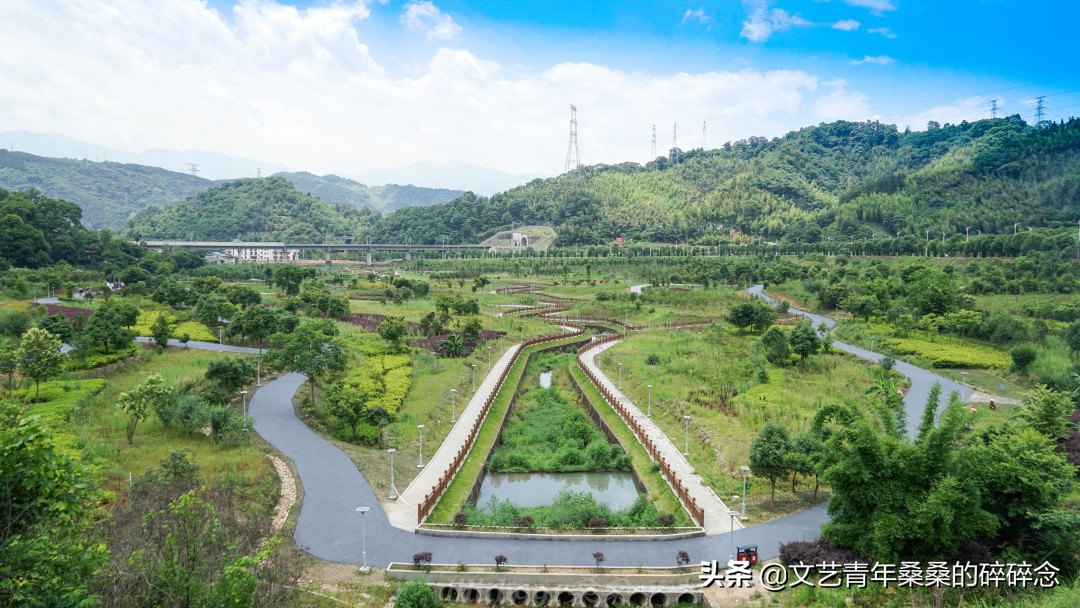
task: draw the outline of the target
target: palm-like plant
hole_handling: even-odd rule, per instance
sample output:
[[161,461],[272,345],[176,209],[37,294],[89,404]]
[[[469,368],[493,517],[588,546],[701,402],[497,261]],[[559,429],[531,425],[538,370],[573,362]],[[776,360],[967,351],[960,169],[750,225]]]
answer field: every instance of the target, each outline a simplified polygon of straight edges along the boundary
[[464,352],[465,348],[465,344],[461,336],[454,334],[450,334],[446,339],[439,341],[438,346],[441,352],[448,357],[460,357]]

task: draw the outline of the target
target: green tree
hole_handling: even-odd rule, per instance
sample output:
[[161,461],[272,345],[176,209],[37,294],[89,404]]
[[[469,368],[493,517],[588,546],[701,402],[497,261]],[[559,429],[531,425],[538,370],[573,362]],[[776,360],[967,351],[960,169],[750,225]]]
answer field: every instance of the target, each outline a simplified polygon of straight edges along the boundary
[[814,498],[816,499],[819,486],[819,478],[824,460],[825,446],[819,436],[812,432],[805,432],[795,436],[791,442],[789,450],[785,458],[785,466],[792,472],[792,492],[795,491],[796,475],[814,475]]
[[35,382],[35,402],[40,398],[40,382],[57,375],[62,371],[66,355],[60,352],[62,345],[60,339],[47,331],[35,327],[26,332],[23,336],[16,354],[18,367],[22,374]]
[[54,314],[41,319],[38,324],[39,328],[48,331],[59,338],[63,343],[71,343],[74,339],[74,330],[72,325],[63,314]]
[[792,351],[801,357],[801,365],[804,370],[806,361],[810,355],[816,353],[820,347],[820,340],[816,331],[811,323],[807,321],[798,324],[792,330],[789,337],[789,341]]
[[790,352],[787,338],[783,331],[777,327],[771,327],[759,338],[758,343],[764,352],[766,358],[769,362],[782,367],[786,362]]
[[79,338],[80,348],[99,345],[106,354],[112,346],[118,350],[130,344],[133,337],[132,332],[124,329],[124,314],[116,303],[110,300],[102,303],[90,318]]
[[775,500],[775,489],[777,480],[784,476],[788,470],[787,454],[790,450],[790,444],[788,432],[784,426],[774,422],[767,422],[757,437],[752,442],[749,455],[749,465],[753,474],[758,477],[769,479],[771,484],[771,500]]
[[377,327],[377,332],[382,338],[395,345],[399,344],[401,340],[407,332],[407,326],[403,317],[388,317]]
[[756,307],[754,301],[743,301],[731,307],[726,320],[741,331],[740,332],[753,325],[755,320],[755,311]]
[[287,296],[294,296],[300,294],[300,286],[306,275],[304,269],[298,266],[292,265],[285,265],[275,269],[272,282],[283,290]]
[[451,357],[459,357],[464,352],[465,346],[464,342],[460,336],[456,334],[450,334],[446,339],[439,341],[438,345],[444,356]]
[[1068,418],[1076,409],[1070,398],[1069,394],[1051,389],[1044,385],[1035,388],[1027,393],[1024,398],[1022,404],[1016,411],[1015,415],[1026,422],[1032,428],[1050,438],[1056,440],[1064,439],[1068,434]]
[[6,374],[7,378],[6,382],[7,390],[9,394],[13,388],[14,382],[13,383],[14,373],[18,368],[17,350],[4,345],[0,346],[0,374]]
[[0,215],[0,250],[5,258],[12,264],[19,267],[37,268],[50,264],[50,247],[43,233],[32,225],[24,221],[20,216],[13,214]]
[[226,357],[209,362],[204,377],[215,384],[227,395],[232,396],[254,377],[255,369],[245,358],[237,357]]
[[259,291],[247,285],[234,284],[229,286],[224,289],[225,296],[230,303],[245,309],[251,306],[261,303],[261,295]]
[[1080,319],[1069,324],[1064,331],[1064,338],[1070,352],[1070,357],[1076,357],[1080,352]]
[[394,608],[440,608],[443,604],[435,592],[422,578],[415,578],[403,584],[394,603]]
[[165,349],[172,334],[172,329],[165,314],[161,313],[157,317],[151,327],[152,339],[160,352]]
[[352,437],[356,436],[356,427],[364,418],[365,411],[369,406],[370,396],[368,392],[356,385],[337,383],[327,391],[326,411],[349,427]]
[[126,437],[129,445],[133,444],[133,439],[138,423],[148,418],[151,411],[156,412],[164,421],[169,418],[168,409],[171,392],[165,384],[160,374],[153,374],[144,383],[132,391],[121,393],[117,400],[117,406],[127,413]]
[[1037,359],[1037,352],[1031,345],[1021,345],[1015,347],[1010,350],[1010,356],[1012,360],[1012,370],[1022,374],[1026,373],[1031,364]]
[[211,327],[224,325],[230,320],[236,317],[238,313],[238,308],[231,304],[222,296],[214,294],[209,294],[200,298],[195,307],[194,313],[197,319],[202,323]]
[[311,390],[311,398],[313,403],[315,398],[314,392],[315,384],[319,377],[344,370],[347,362],[344,346],[335,336],[333,322],[326,320],[306,321],[289,334],[277,334],[270,339],[274,348],[269,355],[283,368],[305,374],[308,378]]
[[34,418],[24,418],[11,425],[0,426],[0,604],[7,606],[63,606],[94,605],[94,599],[87,588],[88,584],[105,565],[108,554],[105,544],[94,538],[99,519],[96,491],[85,468],[70,456],[56,449],[49,431]]

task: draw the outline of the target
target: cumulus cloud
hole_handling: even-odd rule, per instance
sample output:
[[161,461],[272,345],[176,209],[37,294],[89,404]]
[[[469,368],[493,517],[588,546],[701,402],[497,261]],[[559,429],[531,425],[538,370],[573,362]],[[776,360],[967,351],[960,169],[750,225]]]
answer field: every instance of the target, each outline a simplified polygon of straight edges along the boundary
[[889,65],[896,62],[893,58],[884,55],[874,56],[867,55],[863,58],[858,60],[854,60],[850,62],[853,65],[873,64],[880,65]]
[[744,4],[749,12],[747,18],[744,22],[740,35],[754,42],[762,42],[768,39],[774,32],[787,30],[796,27],[803,27],[813,25],[812,23],[783,9],[775,8],[769,8],[767,0],[744,0]]
[[411,2],[405,6],[405,11],[401,17],[401,22],[412,31],[422,33],[430,40],[446,41],[454,38],[461,33],[461,27],[455,23],[450,15],[444,13],[430,1]]
[[868,29],[867,32],[871,34],[878,34],[890,39],[894,39],[898,36],[887,27],[876,28]]
[[848,19],[838,21],[832,25],[833,30],[834,29],[845,31],[852,31],[857,30],[860,26],[860,22],[854,20]]
[[685,10],[680,24],[685,24],[689,22],[695,21],[701,24],[708,24],[712,22],[712,18],[707,13],[703,7],[700,7],[695,10],[687,9]]
[[350,174],[426,161],[466,160],[512,172],[559,171],[565,158],[568,104],[577,104],[583,162],[590,163],[648,159],[649,125],[708,121],[711,141],[735,140],[755,135],[774,136],[803,125],[822,88],[816,75],[797,70],[753,70],[655,74],[625,71],[583,62],[531,67],[503,63],[462,48],[439,48],[405,77],[388,73],[375,59],[357,29],[370,12],[363,2],[339,2],[303,9],[270,0],[241,0],[230,15],[191,0],[102,0],[91,3],[78,0],[6,0],[0,3],[0,21],[10,24],[5,42],[20,53],[0,53],[0,123],[7,129],[58,133],[119,149],[140,151],[154,148],[208,150],[287,165],[294,169]]

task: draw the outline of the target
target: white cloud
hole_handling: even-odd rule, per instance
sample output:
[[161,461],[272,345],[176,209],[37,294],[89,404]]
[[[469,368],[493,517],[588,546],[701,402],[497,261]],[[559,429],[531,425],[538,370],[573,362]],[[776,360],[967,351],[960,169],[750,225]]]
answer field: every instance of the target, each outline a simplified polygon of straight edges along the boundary
[[813,106],[813,115],[821,121],[833,121],[841,119],[857,120],[869,116],[870,112],[867,108],[865,95],[855,91],[846,90],[846,81],[838,79],[823,84],[831,87],[835,90],[818,97]]
[[866,8],[876,12],[893,11],[897,9],[895,5],[891,0],[844,0],[845,3],[851,6]]
[[867,32],[871,34],[878,34],[890,39],[894,39],[898,36],[889,29],[890,28],[885,27],[876,28],[868,29]]
[[860,26],[860,22],[854,20],[848,19],[838,21],[832,25],[833,30],[834,29],[845,31],[852,31],[857,30]]
[[461,27],[455,23],[450,15],[443,13],[430,0],[411,2],[406,5],[406,9],[401,17],[401,21],[408,29],[425,34],[427,39],[444,41],[452,39],[461,33]]
[[796,15],[791,14],[783,9],[774,8],[770,9],[767,0],[744,0],[744,4],[749,12],[748,16],[741,31],[741,36],[755,42],[762,42],[768,39],[774,32],[782,31],[796,27],[803,27],[813,25],[812,23]]
[[0,22],[11,24],[4,42],[20,53],[0,53],[0,122],[5,129],[60,133],[113,148],[136,151],[151,149],[208,150],[287,165],[294,169],[349,174],[425,161],[464,160],[516,173],[560,171],[565,156],[569,103],[578,106],[582,160],[588,164],[647,160],[650,125],[699,125],[706,119],[713,143],[754,135],[774,136],[805,125],[822,88],[817,75],[795,70],[753,70],[655,74],[624,71],[589,63],[568,63],[530,68],[493,60],[462,48],[439,48],[406,77],[389,74],[376,60],[356,30],[369,13],[367,4],[339,2],[305,10],[270,0],[243,0],[226,16],[204,3],[187,0],[102,0],[90,3],[79,0],[5,0],[0,3]]
[[961,98],[952,103],[936,106],[930,109],[913,114],[893,116],[888,119],[889,123],[897,124],[902,130],[906,125],[915,130],[925,130],[929,121],[935,121],[941,124],[958,124],[965,120],[972,121],[989,117],[988,98],[983,96],[972,96],[974,97]]
[[863,59],[855,60],[849,62],[853,65],[871,64],[884,65],[889,65],[896,62],[893,58],[884,55],[878,56],[865,55]]
[[690,22],[696,22],[707,25],[713,23],[713,18],[706,13],[703,5],[702,7],[695,11],[688,9],[683,13],[683,21],[679,22],[679,25],[684,25]]

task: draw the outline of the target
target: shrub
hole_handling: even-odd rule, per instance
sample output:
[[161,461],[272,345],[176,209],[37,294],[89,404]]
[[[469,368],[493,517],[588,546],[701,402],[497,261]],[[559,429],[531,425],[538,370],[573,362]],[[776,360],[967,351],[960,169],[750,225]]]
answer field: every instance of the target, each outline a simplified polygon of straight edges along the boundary
[[426,565],[431,563],[432,559],[432,552],[427,551],[420,552],[414,553],[412,557],[414,566],[419,567]]
[[394,608],[439,608],[442,603],[435,591],[424,581],[420,577],[407,582],[402,586],[394,603]]
[[1037,359],[1037,353],[1035,349],[1028,345],[1020,345],[1010,350],[1010,356],[1012,360],[1012,370],[1019,373],[1026,373],[1031,364]]
[[661,362],[659,355],[652,353],[647,356],[645,363],[648,365],[659,365]]
[[660,524],[666,527],[670,527],[675,523],[676,519],[675,514],[667,514],[660,516],[659,521]]
[[462,512],[457,512],[454,517],[454,525],[458,527],[464,527],[468,522],[468,517],[466,513]]
[[603,552],[597,551],[592,554],[592,557],[594,560],[597,568],[600,568],[602,563],[606,561],[606,557]]
[[508,557],[502,554],[494,555],[495,564],[497,569],[499,568],[508,562]]
[[591,528],[602,528],[608,526],[608,520],[602,517],[594,517],[589,520],[588,525]]
[[681,550],[676,553],[676,562],[678,566],[687,566],[690,562],[690,557],[688,552],[684,550]]
[[521,528],[531,528],[534,524],[534,518],[529,515],[519,516],[515,521],[515,526]]
[[209,408],[207,415],[207,419],[209,423],[211,431],[211,438],[214,443],[230,442],[236,442],[242,438],[239,435],[243,420],[241,414],[232,408],[221,406]]
[[781,544],[779,548],[779,557],[782,563],[787,566],[798,564],[816,564],[832,562],[843,564],[867,560],[849,549],[831,546],[824,538],[813,541],[795,541]]
[[880,359],[878,363],[886,372],[891,371],[894,367],[896,362],[895,358],[889,356],[885,356]]

